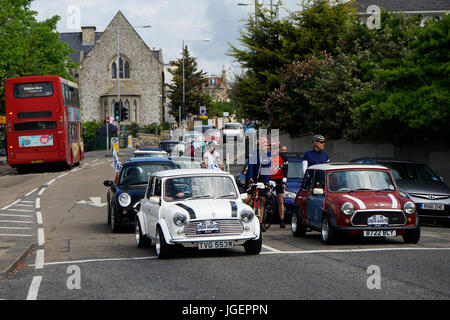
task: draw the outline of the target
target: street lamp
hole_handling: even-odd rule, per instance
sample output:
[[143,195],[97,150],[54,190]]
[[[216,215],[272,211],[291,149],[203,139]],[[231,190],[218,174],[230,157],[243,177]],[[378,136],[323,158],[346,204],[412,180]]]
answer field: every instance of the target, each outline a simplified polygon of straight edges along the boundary
[[[182,107],[185,108],[185,53],[184,55],[185,43],[188,42],[208,42],[211,40],[209,39],[201,39],[197,40],[183,40],[182,43]],[[179,108],[179,128],[181,128],[181,105]]]
[[[121,109],[120,98],[120,53],[119,49],[120,45],[120,40],[119,33],[120,29],[125,28],[135,28],[133,29],[140,28],[151,28],[151,25],[137,26],[123,25],[125,26],[117,26],[117,47],[116,68],[117,88],[117,96],[119,107]],[[120,139],[120,119],[119,117],[118,124],[118,136]],[[125,71],[124,69],[123,72]]]

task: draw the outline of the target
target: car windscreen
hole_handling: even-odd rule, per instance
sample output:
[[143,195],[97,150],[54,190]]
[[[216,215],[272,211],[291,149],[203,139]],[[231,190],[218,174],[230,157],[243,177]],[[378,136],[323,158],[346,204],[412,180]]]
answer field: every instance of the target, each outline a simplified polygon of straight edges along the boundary
[[430,168],[423,164],[415,163],[390,162],[384,162],[378,161],[378,163],[390,169],[394,179],[417,180],[432,182],[440,182],[440,179]]
[[166,179],[164,186],[164,197],[165,201],[187,200],[208,199],[220,198],[223,199],[236,199],[238,194],[232,179],[230,177],[218,176],[191,176],[189,177],[179,177]]
[[126,165],[122,168],[119,179],[119,185],[133,185],[144,184],[146,185],[151,174],[155,173],[155,172],[180,168],[180,166],[174,163],[134,163]]
[[224,128],[227,129],[231,129],[236,130],[241,128],[242,127],[238,124],[225,124]]
[[302,162],[298,161],[289,161],[288,166],[288,171],[287,178],[289,179],[302,178],[303,176],[303,169]]
[[333,171],[328,173],[328,191],[333,192],[370,191],[395,191],[395,186],[388,171],[374,170],[340,170],[338,171]]

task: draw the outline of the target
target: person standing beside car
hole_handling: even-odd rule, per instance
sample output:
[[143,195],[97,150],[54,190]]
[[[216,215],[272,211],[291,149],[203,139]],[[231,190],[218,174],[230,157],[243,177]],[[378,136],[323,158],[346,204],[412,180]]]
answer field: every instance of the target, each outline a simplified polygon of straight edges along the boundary
[[327,153],[324,151],[325,147],[325,139],[322,135],[318,134],[319,135],[314,135],[312,139],[313,143],[313,149],[303,154],[303,172],[305,173],[308,167],[316,164],[327,163],[331,161]]
[[203,156],[205,168],[209,169],[218,170],[223,170],[223,164],[217,151],[215,151],[215,147],[214,142],[210,141],[207,146],[206,151]]

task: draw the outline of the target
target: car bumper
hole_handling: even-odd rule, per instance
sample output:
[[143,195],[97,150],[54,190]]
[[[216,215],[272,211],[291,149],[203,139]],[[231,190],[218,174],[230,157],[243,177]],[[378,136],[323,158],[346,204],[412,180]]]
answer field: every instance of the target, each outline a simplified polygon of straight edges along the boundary
[[373,227],[336,227],[337,231],[346,233],[352,235],[357,235],[362,236],[364,233],[364,231],[383,231],[394,230],[396,231],[396,235],[400,235],[404,234],[408,231],[415,230],[419,226],[415,225],[409,225],[407,226],[395,226]]
[[224,241],[232,241],[234,246],[239,245],[243,245],[246,241],[251,240],[255,240],[259,238],[259,235],[255,234],[251,234],[253,235],[233,236],[208,237],[179,238],[174,238],[169,240],[169,243],[174,244],[178,244],[182,245],[186,247],[198,247],[200,241],[201,242]]

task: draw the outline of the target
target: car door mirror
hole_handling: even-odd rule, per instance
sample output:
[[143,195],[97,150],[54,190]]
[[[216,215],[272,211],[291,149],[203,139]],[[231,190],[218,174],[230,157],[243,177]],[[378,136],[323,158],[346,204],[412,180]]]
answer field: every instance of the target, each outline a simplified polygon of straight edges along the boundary
[[160,205],[160,197],[152,196],[154,197],[150,197],[149,200],[149,201],[151,204],[155,204]]
[[241,196],[241,200],[244,201],[248,199],[248,194],[246,193],[242,193]]
[[314,188],[313,190],[313,194],[316,195],[322,195],[324,194],[324,190],[321,188]]
[[103,182],[104,186],[108,187],[112,187],[114,185],[113,181],[109,180],[106,180]]

